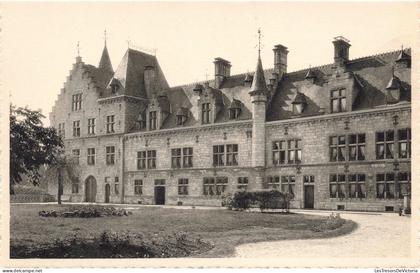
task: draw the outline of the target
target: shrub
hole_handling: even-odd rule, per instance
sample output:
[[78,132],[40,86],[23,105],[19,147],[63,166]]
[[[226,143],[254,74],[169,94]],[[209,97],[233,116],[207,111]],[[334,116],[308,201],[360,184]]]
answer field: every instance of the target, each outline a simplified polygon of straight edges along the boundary
[[226,193],[228,194],[223,194],[222,197],[221,205],[224,207],[227,207],[228,209],[232,209],[233,205],[233,198],[231,193]]
[[324,220],[319,224],[312,227],[311,230],[317,232],[323,232],[327,231],[334,230],[342,226],[345,222],[346,221],[342,218],[341,217],[339,213],[335,213],[333,212]]
[[132,213],[124,209],[117,209],[113,207],[95,206],[72,206],[60,211],[50,210],[52,211],[43,210],[38,213],[42,217],[54,217],[75,218],[73,217],[80,218],[89,218],[109,216],[127,216]]
[[294,196],[288,193],[285,194],[281,192],[273,190],[273,191],[248,192],[247,191],[241,192],[236,192],[232,199],[231,204],[232,208],[240,210],[244,210],[248,209],[253,206],[258,206],[262,212],[268,209],[284,209],[288,212],[290,206],[290,202]]

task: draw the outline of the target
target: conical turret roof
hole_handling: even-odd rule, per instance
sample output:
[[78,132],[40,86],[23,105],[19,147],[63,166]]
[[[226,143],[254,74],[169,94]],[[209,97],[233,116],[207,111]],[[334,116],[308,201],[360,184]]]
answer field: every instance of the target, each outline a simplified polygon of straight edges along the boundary
[[113,73],[114,72],[113,69],[110,59],[109,54],[107,48],[107,46],[105,45],[103,50],[101,58],[99,64],[98,68],[103,70],[107,72]]
[[264,71],[262,65],[261,59],[259,53],[258,58],[257,65],[253,79],[253,80],[250,92],[252,94],[265,93],[269,92],[268,91],[264,74]]

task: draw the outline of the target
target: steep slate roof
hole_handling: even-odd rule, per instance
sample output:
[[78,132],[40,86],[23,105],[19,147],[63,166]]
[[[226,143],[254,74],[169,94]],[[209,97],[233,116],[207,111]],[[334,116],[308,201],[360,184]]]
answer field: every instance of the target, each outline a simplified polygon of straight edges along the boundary
[[[331,79],[334,71],[333,64],[310,68],[317,74],[318,83],[309,85],[305,79],[309,69],[297,71],[285,74],[279,85],[269,106],[267,112],[267,121],[271,121],[292,118],[293,113],[291,104],[293,99],[298,91],[305,95],[307,103],[305,110],[304,116],[308,116],[319,115],[324,107],[324,109],[329,107],[329,97],[330,87],[325,84]],[[353,110],[359,110],[373,108],[386,104],[385,96],[386,94],[386,88],[392,76],[393,66],[401,51],[390,52],[351,60],[346,64],[346,70],[353,74],[356,83],[361,89],[353,106]],[[401,100],[405,101],[409,101],[410,97],[410,68],[395,70],[395,73],[401,81],[405,87],[407,94],[401,96]]]
[[101,58],[99,63],[98,68],[111,73],[115,72],[113,70],[113,69],[109,55],[106,45],[105,45],[103,50]]
[[168,89],[169,87],[164,75],[155,56],[129,48],[126,52],[117,69],[114,74],[113,78],[118,79],[123,89],[122,94],[132,96],[152,99],[147,96],[144,83],[144,71],[147,67],[151,67],[155,68],[156,74],[155,78],[157,82],[159,88]]

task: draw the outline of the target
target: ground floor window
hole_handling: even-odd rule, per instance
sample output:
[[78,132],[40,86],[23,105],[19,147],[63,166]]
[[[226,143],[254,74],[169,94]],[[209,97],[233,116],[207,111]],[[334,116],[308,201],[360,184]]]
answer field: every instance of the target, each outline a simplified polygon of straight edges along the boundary
[[289,193],[294,195],[295,193],[295,176],[293,175],[289,175],[291,176],[282,176],[281,179],[281,192],[285,193]]
[[267,179],[267,188],[273,190],[279,190],[280,188],[280,177],[278,176],[269,176],[265,179]]
[[330,177],[330,197],[333,198],[344,198],[345,196],[346,188],[346,183],[345,174],[331,174]]
[[79,178],[76,178],[76,179],[72,181],[72,193],[75,194],[79,193]]
[[115,195],[119,195],[120,191],[119,190],[119,177],[115,177],[114,184],[114,189]]
[[178,195],[188,195],[188,181],[189,183],[188,179],[184,178],[180,178],[179,180],[178,178]]
[[411,191],[411,173],[409,172],[402,172],[398,173],[398,185],[397,192],[398,198],[403,198],[404,196],[405,195],[410,193]]
[[246,191],[248,187],[248,177],[238,177],[238,181],[237,188],[238,190],[242,190]]
[[203,194],[209,196],[218,195],[222,195],[225,191],[227,187],[228,182],[228,178],[226,177],[215,177],[217,178],[211,177],[207,177],[203,178]]
[[395,196],[395,174],[393,173],[380,173],[376,174],[376,192],[377,192],[376,196],[381,199],[394,198]]
[[142,195],[143,193],[143,181],[139,179],[135,179],[137,180],[134,180],[134,194],[137,195]]
[[350,174],[348,175],[349,187],[349,197],[352,198],[365,198],[366,196],[365,178],[365,174]]

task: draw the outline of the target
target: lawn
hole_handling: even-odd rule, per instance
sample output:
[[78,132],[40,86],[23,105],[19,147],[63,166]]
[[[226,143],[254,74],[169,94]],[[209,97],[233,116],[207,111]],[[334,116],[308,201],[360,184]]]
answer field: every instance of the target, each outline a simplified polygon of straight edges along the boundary
[[120,232],[126,232],[130,234],[141,233],[145,238],[158,237],[164,238],[171,235],[183,233],[210,243],[215,246],[205,252],[193,256],[198,257],[225,257],[233,255],[235,246],[246,243],[276,240],[305,239],[333,237],[349,233],[357,226],[354,222],[347,221],[340,227],[334,230],[315,232],[312,227],[322,225],[327,217],[322,216],[299,214],[272,214],[256,212],[243,212],[224,210],[179,209],[150,207],[141,207],[131,210],[133,215],[118,217],[118,216],[95,218],[66,218],[40,217],[37,212],[47,209],[61,210],[67,206],[11,204],[10,233],[11,246],[35,245],[78,234],[78,236],[99,236],[103,231]]

